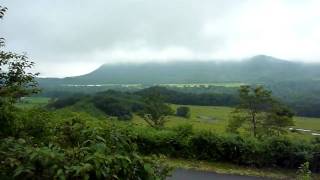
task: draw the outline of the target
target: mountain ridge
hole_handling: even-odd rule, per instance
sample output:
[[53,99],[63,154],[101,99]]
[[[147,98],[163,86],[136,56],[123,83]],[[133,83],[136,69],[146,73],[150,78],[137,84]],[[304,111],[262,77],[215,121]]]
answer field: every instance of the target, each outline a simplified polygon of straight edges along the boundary
[[95,70],[87,74],[59,79],[51,78],[40,78],[39,80],[40,84],[66,84],[134,84],[138,83],[143,84],[183,83],[200,83],[223,82],[242,82],[253,83],[275,81],[284,81],[308,79],[320,79],[320,72],[316,70],[320,68],[320,64],[314,64],[310,65],[303,63],[293,62],[264,55],[259,55],[239,61],[225,61],[221,62],[213,61],[180,61],[164,63],[159,63],[155,62],[138,64],[128,63],[130,64],[118,64],[108,65],[104,64]]

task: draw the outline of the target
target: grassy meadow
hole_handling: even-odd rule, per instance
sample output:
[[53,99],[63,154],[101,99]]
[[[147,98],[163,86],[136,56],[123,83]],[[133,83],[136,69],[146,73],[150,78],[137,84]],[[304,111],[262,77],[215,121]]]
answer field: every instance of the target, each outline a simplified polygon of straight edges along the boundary
[[[191,111],[191,117],[187,119],[182,117],[172,116],[168,117],[166,124],[166,127],[173,127],[186,124],[192,124],[194,131],[211,131],[217,133],[224,133],[233,108],[228,107],[214,106],[195,106],[187,105]],[[320,133],[320,118],[300,117],[295,116],[294,119],[295,125],[291,128],[298,129],[302,129],[311,130],[314,132]],[[102,119],[103,117],[103,112],[93,107],[93,105],[83,103],[79,103],[71,107],[66,108],[65,110],[70,111],[81,111],[85,112],[90,115]],[[50,98],[40,97],[29,97],[22,100],[18,105],[18,107],[25,108],[38,107],[45,106],[49,102]],[[288,135],[295,138],[309,138],[313,137],[310,132],[294,131],[296,132],[290,132]],[[146,122],[140,117],[135,114],[132,123],[138,125],[147,126]],[[181,105],[171,105],[174,110]]]
[[[211,131],[218,133],[224,133],[230,117],[233,110],[234,109],[229,107],[211,106],[188,106],[191,111],[191,116],[189,119],[173,116],[169,117],[166,126],[168,127],[172,127],[185,124],[192,124],[195,131],[202,131],[206,130]],[[291,128],[298,129],[305,129],[320,133],[320,118],[299,117],[295,116],[294,119],[295,125]],[[310,138],[313,136],[308,132],[301,132],[297,131],[295,132],[291,132],[287,135],[294,137]],[[141,125],[146,125],[143,119],[138,116],[134,116],[133,123]],[[172,105],[173,109],[175,109],[181,105]]]

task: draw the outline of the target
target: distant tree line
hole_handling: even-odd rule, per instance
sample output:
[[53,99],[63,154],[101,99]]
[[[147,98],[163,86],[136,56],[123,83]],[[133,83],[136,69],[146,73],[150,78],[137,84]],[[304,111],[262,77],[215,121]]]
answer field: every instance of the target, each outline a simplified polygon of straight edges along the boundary
[[[135,100],[141,101],[141,97],[148,96],[150,93],[157,92],[162,96],[164,101],[171,104],[188,105],[217,106],[223,106],[236,107],[240,102],[239,96],[236,92],[228,93],[209,93],[211,92],[204,93],[198,92],[199,88],[195,88],[193,93],[190,88],[187,93],[183,89],[174,89],[163,87],[156,86],[133,92],[121,91],[115,91],[113,92],[118,92],[117,96],[126,94],[127,97],[134,97]],[[311,117],[320,117],[320,98],[316,94],[318,88],[311,88],[312,83],[305,83],[305,87],[299,87],[299,82],[295,83],[285,83],[282,85],[269,85],[265,88],[272,90],[272,95],[273,93],[275,99],[284,103],[288,107],[292,110],[295,115]],[[71,97],[80,96],[84,95],[83,93],[66,91],[65,92],[59,91],[50,91],[45,93],[49,97],[63,99],[67,99]],[[107,90],[105,94],[111,93],[114,90]],[[137,99],[137,97],[140,97],[140,100]],[[294,90],[290,89],[293,88]]]
[[187,93],[168,89],[168,88],[156,86],[154,87],[149,88],[139,91],[135,93],[143,96],[155,91],[159,92],[163,97],[166,102],[174,104],[189,105],[194,105],[213,106],[234,106],[238,104],[239,103],[239,99],[237,95],[238,94],[231,94],[209,93]]

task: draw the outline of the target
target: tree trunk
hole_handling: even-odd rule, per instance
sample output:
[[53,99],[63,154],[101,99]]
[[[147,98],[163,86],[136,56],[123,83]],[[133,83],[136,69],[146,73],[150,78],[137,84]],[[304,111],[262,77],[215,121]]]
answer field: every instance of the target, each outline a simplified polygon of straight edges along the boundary
[[252,119],[253,133],[253,134],[255,138],[257,134],[256,129],[257,128],[256,125],[256,120],[255,113],[253,113],[252,115]]

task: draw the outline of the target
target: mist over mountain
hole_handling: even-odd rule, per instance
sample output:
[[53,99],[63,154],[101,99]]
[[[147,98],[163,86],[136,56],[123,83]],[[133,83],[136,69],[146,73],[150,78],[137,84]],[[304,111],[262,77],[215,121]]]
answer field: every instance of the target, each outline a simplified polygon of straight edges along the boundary
[[265,83],[268,82],[294,81],[301,80],[316,80],[320,79],[320,64],[308,64],[288,61],[264,55],[260,55],[241,61],[227,61],[223,62],[207,61],[182,61],[166,63],[123,64],[103,65],[101,67],[90,73],[84,75],[59,79],[57,78],[39,78],[40,85],[75,84],[83,85],[92,84],[144,84],[148,85],[174,83],[202,83],[225,82]]

